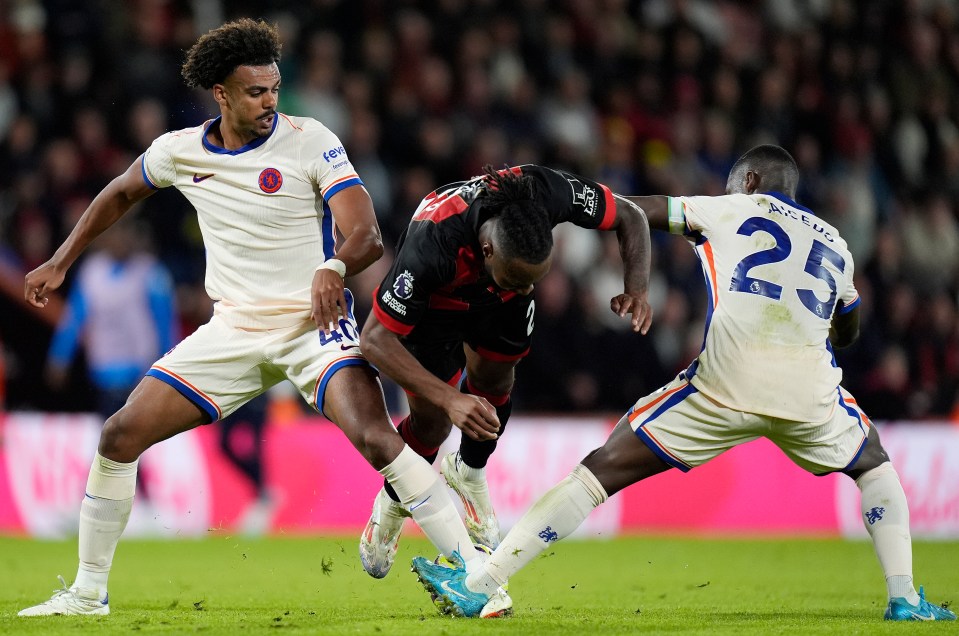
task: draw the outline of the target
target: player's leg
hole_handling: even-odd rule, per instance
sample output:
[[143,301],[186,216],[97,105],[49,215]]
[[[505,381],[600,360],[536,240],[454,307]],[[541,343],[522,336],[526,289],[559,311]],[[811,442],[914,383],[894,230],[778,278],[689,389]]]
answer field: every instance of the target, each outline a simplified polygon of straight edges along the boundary
[[[538,556],[554,542],[569,535],[579,527],[593,509],[605,501],[609,495],[630,484],[671,468],[638,439],[625,416],[617,425],[604,446],[591,452],[569,475],[541,497],[509,532],[483,566],[474,572],[451,572],[420,557],[414,558],[414,569],[427,589],[440,598],[454,614],[473,617],[513,575]],[[600,474],[607,481],[606,485],[599,479]]]
[[169,385],[151,377],[145,377],[120,410],[106,421],[102,431],[98,450],[91,468],[81,509],[79,528],[79,565],[76,579],[71,587],[60,591],[47,602],[21,611],[20,616],[40,616],[64,614],[109,614],[107,586],[114,553],[131,511],[135,494],[138,459],[147,448],[160,441],[209,421],[209,415]]
[[107,579],[115,550],[132,508],[139,456],[150,446],[179,433],[222,417],[278,380],[278,375],[265,384],[265,374],[257,365],[262,361],[263,337],[259,332],[236,331],[215,316],[154,364],[131,394],[125,405],[105,422],[81,507],[79,542],[80,565],[75,583],[69,590],[61,591],[45,604],[24,610],[20,615],[42,615],[72,613],[107,613],[82,611],[71,600],[88,596],[105,600]]
[[[441,315],[428,314],[424,321],[402,342],[410,353],[427,371],[455,387],[461,380],[465,361],[463,349],[463,319]],[[443,409],[418,396],[407,393],[409,413],[397,426],[397,430],[406,444],[432,464],[436,459],[439,448],[451,432],[452,424]],[[387,495],[394,501],[400,501],[387,482],[384,486]]]
[[[407,446],[390,423],[381,387],[374,371],[367,365],[356,365],[343,368],[329,379],[321,408],[338,426],[367,461],[385,477],[400,498],[400,502],[442,554],[449,556],[458,551],[466,561],[467,568],[472,569],[478,562],[467,533],[449,494],[439,477],[428,462]],[[366,568],[371,574],[384,576],[389,569],[388,564],[385,569]]]
[[[309,404],[334,421],[365,459],[384,476],[398,496],[407,516],[412,516],[442,553],[448,555],[460,549],[472,566],[476,556],[452,500],[437,474],[428,463],[406,444],[392,425],[387,412],[383,391],[375,372],[355,346],[342,347],[342,343],[358,344],[358,331],[351,309],[347,316],[339,321],[339,329],[328,336],[310,327],[285,341],[273,358],[275,364],[300,391]],[[392,563],[401,522],[392,541],[384,534],[375,509],[368,528],[374,530],[369,541],[365,531],[360,543],[361,558],[368,573],[379,578],[388,572]]]
[[831,418],[824,422],[811,424],[792,422],[782,422],[774,426],[770,438],[798,465],[817,475],[840,471],[854,479],[861,492],[861,511],[864,524],[871,537],[886,580],[889,602],[886,619],[955,620],[955,614],[928,603],[916,592],[913,582],[911,539],[909,527],[909,513],[906,498],[898,476],[881,444],[878,432],[850,394],[840,387],[836,395],[836,405]]
[[[379,578],[384,577],[391,567],[405,519],[410,516],[409,510],[400,503],[400,497],[390,483],[384,479],[384,486],[375,497],[370,518],[361,535],[360,552],[364,567],[370,575]],[[459,382],[465,362],[462,351],[462,339],[457,321],[447,317],[429,315],[403,342],[408,351],[430,372],[454,386]],[[431,464],[436,460],[439,447],[449,434],[453,424],[442,409],[415,395],[407,394],[409,413],[397,426],[400,437],[415,452]]]
[[593,451],[563,480],[540,498],[510,531],[484,567],[487,578],[477,575],[470,582],[474,589],[489,591],[502,583],[555,542],[572,534],[595,508],[621,489],[648,477],[668,470],[671,466],[658,457],[634,432],[628,420],[625,416],[619,422],[604,445]]
[[[667,386],[639,400],[618,424],[603,447],[592,452],[565,479],[539,499],[511,530],[481,569],[456,581],[448,574],[446,583],[468,597],[475,594],[474,606],[554,542],[572,533],[595,507],[626,486],[674,467],[686,471],[705,462],[737,444],[754,439],[757,435],[747,424],[739,424],[737,413],[716,404],[701,394],[682,375]],[[431,570],[429,562],[417,558],[413,568],[418,572]],[[435,571],[436,580],[443,576],[443,572]]]
[[463,345],[467,361],[466,375],[461,384],[461,392],[484,398],[495,408],[500,427],[497,440],[474,440],[468,436],[461,436],[460,453],[463,463],[473,469],[483,469],[496,448],[498,440],[504,435],[512,409],[511,393],[515,379],[515,368],[522,356],[497,355],[488,350],[476,350],[468,345]]
[[854,479],[861,492],[861,511],[865,526],[871,537],[886,580],[889,600],[884,618],[888,620],[928,620],[931,615],[937,620],[956,620],[956,615],[951,611],[926,601],[922,589],[916,593],[913,577],[911,541],[908,504],[898,475],[880,441],[876,426],[870,426],[866,447],[856,462],[843,472]]
[[460,458],[466,466],[476,469],[483,469],[504,433],[512,410],[511,392],[515,381],[515,366],[530,352],[534,322],[535,303],[532,296],[517,295],[501,306],[481,312],[471,312],[465,317],[463,326],[465,342],[466,375],[461,385],[462,392],[485,398],[495,409],[501,426],[498,439],[478,441],[463,435],[460,446]]
[[[497,447],[497,440],[475,440],[462,434],[458,451],[449,454],[443,459],[441,469],[447,482],[459,496],[463,504],[466,523],[473,541],[494,549],[499,545],[500,539],[499,525],[491,500],[486,474],[486,466],[490,457]],[[500,423],[499,440],[503,436],[512,408],[510,395],[515,375],[514,370],[516,361],[492,360],[464,344],[467,361],[467,373],[461,384],[461,392],[485,398],[495,409]]]
[[[388,478],[384,480],[384,484],[375,497],[370,517],[361,535],[359,550],[364,568],[372,577],[379,578],[386,576],[392,566],[405,520],[412,516],[408,507],[402,503],[403,498]],[[446,430],[444,435],[448,435],[451,424],[443,411],[430,403],[409,395],[410,412],[399,424],[396,431],[407,448],[430,464],[436,459],[440,442],[432,441],[438,437],[437,432]],[[431,441],[423,443],[421,436]],[[415,432],[418,423],[420,433]]]
[[460,436],[459,450],[446,456],[442,463],[442,471],[448,483],[461,498],[466,514],[465,520],[471,536],[475,542],[494,548],[500,543],[499,525],[491,500],[486,474],[486,464],[504,435],[512,410],[511,393],[515,378],[515,366],[530,350],[533,326],[534,302],[531,296],[517,296],[503,305],[489,310],[471,312],[463,317],[463,329],[466,342],[463,347],[466,363],[466,374],[460,386],[462,392],[484,398],[494,407],[500,424],[497,440],[475,440],[465,435]]

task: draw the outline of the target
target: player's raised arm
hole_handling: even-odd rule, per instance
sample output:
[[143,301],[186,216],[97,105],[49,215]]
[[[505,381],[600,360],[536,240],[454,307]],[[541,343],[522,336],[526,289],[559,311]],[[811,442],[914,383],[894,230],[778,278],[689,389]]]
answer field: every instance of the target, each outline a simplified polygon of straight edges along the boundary
[[317,270],[312,281],[311,297],[313,321],[322,329],[328,329],[331,323],[335,325],[341,312],[345,315],[347,306],[344,289],[344,278],[361,272],[383,255],[383,245],[380,231],[375,215],[372,201],[364,187],[359,185],[343,189],[328,200],[337,227],[345,239],[337,251],[335,259],[330,259]]
[[123,174],[113,179],[93,200],[67,238],[50,259],[26,275],[24,290],[25,300],[35,307],[44,307],[48,301],[47,293],[58,288],[63,282],[66,272],[88,245],[121,217],[136,203],[152,194],[155,190],[144,180],[141,155]]
[[632,314],[632,329],[644,334],[648,331],[652,318],[652,311],[649,305],[647,296],[650,271],[650,245],[649,226],[644,210],[625,197],[614,195],[616,206],[615,217],[610,228],[616,231],[621,256],[624,266],[624,292],[612,298],[609,307],[622,318],[628,313]]

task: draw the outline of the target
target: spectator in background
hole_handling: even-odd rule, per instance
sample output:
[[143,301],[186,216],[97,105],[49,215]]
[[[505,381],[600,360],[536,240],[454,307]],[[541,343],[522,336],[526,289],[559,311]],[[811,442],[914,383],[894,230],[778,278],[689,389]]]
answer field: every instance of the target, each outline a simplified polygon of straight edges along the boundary
[[146,248],[143,232],[132,217],[118,223],[101,237],[98,249],[82,262],[68,296],[66,308],[57,327],[49,350],[46,374],[48,384],[57,391],[66,385],[71,364],[81,342],[85,352],[88,372],[96,393],[96,411],[105,419],[120,409],[133,389],[153,362],[178,342],[172,282],[169,272]]
[[959,222],[956,218],[952,203],[942,193],[934,193],[925,197],[906,215],[902,225],[902,236],[907,280],[920,294],[929,295],[954,287],[959,269]]
[[[882,321],[885,299],[897,284],[919,282],[916,313],[929,293],[945,292],[955,307],[959,286],[955,272],[925,267],[922,259],[952,259],[957,252],[949,237],[959,216],[959,8],[947,2],[796,2],[768,0],[757,7],[750,3],[658,0],[590,3],[579,0],[408,3],[359,0],[352,2],[137,2],[108,13],[105,3],[21,1],[0,4],[0,234],[28,269],[71,227],[69,202],[94,194],[89,155],[138,152],[163,132],[215,114],[201,92],[178,91],[177,60],[193,36],[226,17],[275,12],[288,55],[282,62],[284,111],[301,96],[319,110],[348,146],[373,198],[387,247],[393,247],[421,193],[479,173],[482,165],[554,164],[631,192],[687,193],[697,176],[693,155],[707,175],[706,193],[745,147],[761,140],[785,145],[799,161],[802,174],[800,200],[837,218],[862,265],[873,262],[876,323]],[[143,203],[143,216],[151,225],[159,256],[171,271],[181,298],[202,282],[203,250],[194,216],[182,199],[163,191]],[[18,351],[19,332],[47,339],[46,326],[26,324],[5,334],[11,357],[11,387],[43,384],[38,370],[21,380],[27,354]],[[926,229],[912,211],[931,186],[941,190],[949,211],[938,220],[946,230]],[[578,285],[601,257],[599,249],[571,249],[554,262]],[[910,313],[900,344],[909,362],[909,387],[920,387],[914,344],[922,322]],[[697,270],[692,292],[669,273],[670,293],[677,284],[690,301],[684,333],[703,319]],[[862,385],[884,350],[859,351],[868,366],[845,363],[847,383]],[[670,273],[687,268],[669,249],[658,266]],[[17,388],[7,398],[16,408],[40,404]],[[574,408],[620,408],[600,397]],[[947,415],[931,406],[913,411],[915,417]],[[588,363],[570,362],[579,376],[591,374]],[[885,264],[883,253],[902,253],[901,263]],[[684,179],[670,177],[682,167]]]

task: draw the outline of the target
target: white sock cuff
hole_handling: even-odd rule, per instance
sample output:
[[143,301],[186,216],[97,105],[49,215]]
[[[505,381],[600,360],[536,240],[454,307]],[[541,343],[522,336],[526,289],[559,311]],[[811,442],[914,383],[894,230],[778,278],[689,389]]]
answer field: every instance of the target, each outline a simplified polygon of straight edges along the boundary
[[582,464],[578,464],[570,474],[570,477],[580,482],[584,487],[592,499],[595,507],[601,505],[609,498],[603,486],[589,469]]
[[399,455],[388,465],[379,471],[393,487],[400,499],[401,504],[408,505],[429,489],[439,480],[438,475],[425,460],[408,446],[404,446]]
[[106,458],[96,453],[89,475],[85,493],[93,497],[118,501],[121,500],[130,499],[135,496],[138,459],[131,463],[121,463]]
[[891,462],[887,461],[874,468],[862,474],[856,479],[856,483],[860,490],[864,489],[867,485],[877,480],[886,475],[890,474],[894,475],[898,480],[898,474]]

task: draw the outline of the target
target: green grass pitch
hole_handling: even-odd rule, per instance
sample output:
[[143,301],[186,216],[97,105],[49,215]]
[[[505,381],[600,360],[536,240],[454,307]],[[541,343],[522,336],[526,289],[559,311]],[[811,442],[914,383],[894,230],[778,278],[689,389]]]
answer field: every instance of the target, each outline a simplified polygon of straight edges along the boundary
[[[17,619],[17,610],[45,599],[57,585],[55,575],[61,572],[69,582],[75,572],[76,543],[0,538],[0,634],[129,634],[133,633],[282,634],[554,634],[852,634],[959,633],[958,623],[910,626],[882,622],[886,590],[870,543],[827,539],[718,539],[634,537],[605,541],[566,541],[545,552],[510,582],[516,616],[499,620],[455,619],[438,614],[408,568],[412,556],[434,552],[423,539],[405,539],[393,570],[385,580],[369,579],[358,562],[356,537],[245,539],[216,533],[201,541],[122,541],[111,578],[111,616]],[[959,542],[915,543],[915,573],[933,602],[959,602]]]

